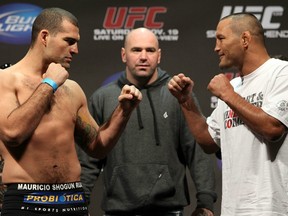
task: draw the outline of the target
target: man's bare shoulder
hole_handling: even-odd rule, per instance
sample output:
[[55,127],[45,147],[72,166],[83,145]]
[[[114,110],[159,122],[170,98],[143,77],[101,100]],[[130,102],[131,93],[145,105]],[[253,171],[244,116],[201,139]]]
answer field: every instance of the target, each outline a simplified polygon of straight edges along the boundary
[[1,70],[0,71],[0,86],[1,86],[0,88],[11,87],[13,87],[17,79],[17,73],[13,72],[14,71],[9,68]]
[[84,92],[80,85],[75,81],[70,79],[67,79],[64,84],[64,87],[69,89],[73,94],[75,96],[83,97]]
[[76,88],[74,87],[78,88],[81,88],[79,84],[75,81],[71,79],[67,79],[65,82],[65,85],[67,85],[67,87],[71,87]]
[[8,72],[12,70],[8,68],[7,68],[5,69],[0,69],[0,76],[2,77],[11,76],[12,75],[11,72]]

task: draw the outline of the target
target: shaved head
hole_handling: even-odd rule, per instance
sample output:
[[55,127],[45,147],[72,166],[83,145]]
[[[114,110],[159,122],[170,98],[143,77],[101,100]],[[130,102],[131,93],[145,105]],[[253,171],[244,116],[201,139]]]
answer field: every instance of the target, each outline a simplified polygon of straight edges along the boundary
[[155,41],[157,47],[155,48],[159,48],[159,44],[158,39],[154,33],[150,30],[146,28],[142,27],[140,28],[134,29],[130,32],[127,35],[124,42],[124,47],[127,47],[127,45],[129,41],[130,39],[131,41],[131,38],[135,37],[139,38],[144,37],[148,37]]
[[258,38],[260,42],[264,44],[265,39],[264,35],[264,31],[262,26],[258,19],[252,14],[248,13],[236,13],[222,18],[221,20],[231,19],[230,26],[230,27],[234,34],[240,35],[243,33],[241,32],[249,31],[251,35]]

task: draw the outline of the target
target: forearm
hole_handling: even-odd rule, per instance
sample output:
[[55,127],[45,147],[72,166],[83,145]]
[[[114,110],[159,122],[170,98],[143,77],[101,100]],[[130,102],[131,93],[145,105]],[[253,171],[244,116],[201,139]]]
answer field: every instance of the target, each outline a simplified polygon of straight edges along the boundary
[[196,139],[197,143],[201,145],[205,152],[210,153],[215,152],[218,148],[214,141],[211,137],[208,131],[208,126],[206,122],[206,119],[199,110],[192,98],[191,98],[185,102],[181,104],[180,104],[186,120],[189,128],[195,139]]
[[4,135],[3,141],[8,145],[15,146],[19,145],[28,138],[30,137],[38,125],[47,109],[49,108],[51,100],[53,96],[53,89],[49,86],[41,83],[33,93],[23,104],[19,104],[19,106],[10,113],[7,117],[7,126]]
[[[99,127],[84,105],[78,112],[78,116],[75,131],[77,140],[80,140],[83,149],[91,156],[100,159],[104,158],[117,142],[123,131],[129,119],[132,112],[137,106],[142,99],[142,95],[140,91],[134,86],[125,85],[122,89],[120,94],[118,98],[119,103],[111,115],[111,116],[104,124]],[[90,131],[86,132],[87,130],[87,126]]]
[[94,158],[101,159],[105,158],[109,151],[114,147],[122,133],[126,125],[131,114],[132,110],[128,109],[124,109],[118,105],[111,115],[111,117],[103,124],[99,128],[93,118],[89,114],[90,119],[84,114],[78,114],[75,130],[75,138],[84,151]]
[[235,92],[232,96],[225,100],[224,101],[235,113],[233,117],[239,117],[250,130],[268,140],[273,140],[277,139],[281,137],[285,131],[285,127],[283,126],[281,122],[274,118],[269,115],[262,110],[261,107],[258,107],[246,101],[246,100],[236,93]]
[[116,144],[118,140],[125,128],[130,116],[132,112],[132,110],[127,110],[122,108],[118,105],[107,122],[102,125],[99,129],[97,137],[94,145],[98,148],[93,152],[97,154],[94,157],[101,159],[105,157]]

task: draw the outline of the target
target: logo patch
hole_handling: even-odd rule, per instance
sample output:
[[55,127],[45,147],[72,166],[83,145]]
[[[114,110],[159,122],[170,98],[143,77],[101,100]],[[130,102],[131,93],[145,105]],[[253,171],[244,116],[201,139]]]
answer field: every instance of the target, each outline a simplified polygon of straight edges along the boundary
[[288,102],[284,100],[282,100],[277,103],[277,107],[280,112],[284,112],[288,110]]
[[24,203],[52,204],[67,204],[80,203],[84,203],[85,201],[84,193],[82,192],[77,192],[71,193],[73,192],[67,193],[69,192],[62,193],[64,192],[51,193],[45,192],[47,193],[41,192],[37,192],[39,193],[34,193],[27,195],[24,196]]
[[4,43],[13,44],[29,44],[31,40],[31,36],[32,26],[34,21],[40,12],[41,12],[42,8],[31,4],[23,3],[15,3],[11,4],[7,4],[0,7],[0,42]]

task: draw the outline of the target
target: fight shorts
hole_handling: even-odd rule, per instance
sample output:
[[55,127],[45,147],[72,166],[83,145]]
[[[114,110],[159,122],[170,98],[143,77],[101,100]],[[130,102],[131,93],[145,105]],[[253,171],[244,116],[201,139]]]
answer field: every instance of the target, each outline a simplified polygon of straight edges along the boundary
[[53,184],[31,183],[23,183],[7,184],[7,191],[5,192],[1,216],[37,216],[41,215],[48,216],[88,216],[88,207],[85,200],[85,196],[84,191],[80,182],[72,182],[70,183]]

